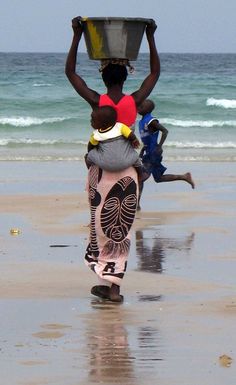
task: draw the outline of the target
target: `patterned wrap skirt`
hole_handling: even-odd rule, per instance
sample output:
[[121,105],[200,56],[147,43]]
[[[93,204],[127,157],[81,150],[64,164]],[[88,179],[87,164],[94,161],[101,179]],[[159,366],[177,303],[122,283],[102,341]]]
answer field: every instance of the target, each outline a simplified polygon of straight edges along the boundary
[[133,167],[128,168],[119,172],[109,172],[102,170],[97,165],[92,165],[89,170],[88,179],[88,192],[91,218],[90,225],[90,241],[87,248],[85,256],[85,262],[97,275],[101,279],[106,281],[108,285],[112,283],[120,286],[126,270],[128,256],[130,248],[131,228],[134,221],[136,211],[138,190],[137,173]]

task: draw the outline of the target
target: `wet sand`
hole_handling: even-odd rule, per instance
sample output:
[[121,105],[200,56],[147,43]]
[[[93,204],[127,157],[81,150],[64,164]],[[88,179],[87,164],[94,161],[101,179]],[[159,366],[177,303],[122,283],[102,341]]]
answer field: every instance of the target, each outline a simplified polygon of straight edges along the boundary
[[[96,282],[96,276],[84,266],[83,255],[87,244],[89,216],[85,190],[85,172],[79,171],[77,163],[59,164],[21,164],[6,163],[0,179],[0,265],[2,274],[0,280],[0,363],[1,383],[5,385],[47,385],[131,384],[192,385],[234,385],[236,376],[236,337],[235,332],[236,310],[236,293],[235,274],[236,268],[235,203],[236,172],[234,164],[188,164],[196,183],[195,191],[182,182],[176,182],[157,185],[150,180],[146,183],[141,204],[143,209],[137,213],[127,273],[122,288],[125,299],[123,304],[115,304],[98,300],[90,294],[90,289]],[[187,172],[185,163],[169,165],[169,171]],[[11,229],[19,229],[19,233],[11,233]]]

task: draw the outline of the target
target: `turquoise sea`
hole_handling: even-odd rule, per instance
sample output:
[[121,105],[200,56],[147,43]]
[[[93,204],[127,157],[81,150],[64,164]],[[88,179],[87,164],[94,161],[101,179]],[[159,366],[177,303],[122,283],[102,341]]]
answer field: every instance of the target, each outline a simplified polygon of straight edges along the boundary
[[[66,54],[62,53],[0,53],[0,161],[13,160],[28,161],[82,160],[86,150],[86,144],[91,132],[90,121],[90,108],[84,100],[79,97],[69,83],[64,73]],[[161,64],[161,76],[151,96],[156,104],[155,112],[161,123],[168,128],[169,134],[164,149],[164,161],[236,161],[236,54],[160,54]],[[80,72],[90,87],[102,93],[105,89],[99,71],[99,61],[90,61],[84,52],[79,58]],[[134,73],[129,75],[125,85],[125,92],[130,93],[137,89],[148,72],[148,54],[140,53],[137,61],[132,63],[135,68]]]

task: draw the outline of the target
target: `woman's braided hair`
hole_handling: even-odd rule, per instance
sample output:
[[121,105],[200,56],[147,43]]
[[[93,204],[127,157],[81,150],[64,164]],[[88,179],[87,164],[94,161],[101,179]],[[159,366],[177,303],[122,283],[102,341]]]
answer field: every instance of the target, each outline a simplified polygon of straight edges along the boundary
[[129,60],[125,59],[103,59],[105,60],[101,60],[101,66],[99,70],[102,74],[102,78],[105,84],[109,86],[111,85],[123,83],[126,79],[128,74],[127,68],[125,67],[129,67],[129,72],[133,72],[134,68],[130,65]]

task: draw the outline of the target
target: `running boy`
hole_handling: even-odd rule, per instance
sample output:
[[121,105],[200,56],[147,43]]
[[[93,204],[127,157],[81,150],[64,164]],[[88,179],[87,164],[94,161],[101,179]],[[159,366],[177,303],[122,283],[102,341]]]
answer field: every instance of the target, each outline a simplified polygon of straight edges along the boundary
[[[168,182],[180,180],[184,181],[190,184],[193,189],[195,188],[194,182],[190,173],[188,172],[184,174],[177,175],[173,174],[164,174],[167,169],[162,163],[162,147],[166,139],[168,134],[168,130],[163,126],[159,122],[157,118],[152,115],[152,111],[154,110],[155,106],[154,102],[150,99],[146,99],[138,108],[138,112],[142,117],[139,123],[139,131],[140,135],[143,145],[140,155],[145,171],[146,175],[145,179],[139,182],[139,193],[138,208],[140,211],[140,200],[145,180],[146,180],[152,175],[156,183],[164,182]],[[159,133],[162,134],[159,140]]]

